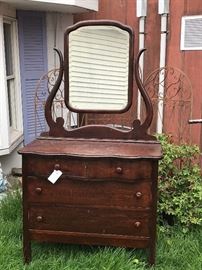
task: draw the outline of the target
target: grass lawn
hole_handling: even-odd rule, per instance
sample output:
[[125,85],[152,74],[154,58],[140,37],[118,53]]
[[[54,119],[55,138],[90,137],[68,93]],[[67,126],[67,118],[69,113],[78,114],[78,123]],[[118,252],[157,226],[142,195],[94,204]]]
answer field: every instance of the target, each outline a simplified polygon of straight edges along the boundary
[[[148,269],[146,265],[146,252],[143,250],[131,250],[118,248],[100,247],[89,247],[58,244],[32,244],[32,252],[33,258],[31,264],[24,267],[22,260],[22,244],[21,197],[17,192],[14,196],[9,195],[1,204],[0,211],[0,270],[21,270],[25,269],[40,270],[110,270],[139,270]],[[173,227],[172,231],[165,233],[159,232],[158,236],[156,268],[149,269],[163,270],[202,270],[202,230],[195,230],[185,234],[178,228]]]

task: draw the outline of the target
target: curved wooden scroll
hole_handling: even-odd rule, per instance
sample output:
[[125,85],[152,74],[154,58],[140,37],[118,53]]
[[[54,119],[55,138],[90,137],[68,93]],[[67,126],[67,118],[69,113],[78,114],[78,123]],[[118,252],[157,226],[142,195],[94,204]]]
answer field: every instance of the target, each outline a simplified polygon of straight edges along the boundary
[[57,53],[59,57],[60,66],[59,73],[58,77],[47,99],[45,106],[45,117],[48,125],[50,129],[49,133],[49,136],[64,136],[64,134],[63,134],[65,130],[63,126],[64,126],[64,119],[61,117],[56,118],[56,123],[53,119],[52,114],[52,104],[58,90],[61,84],[63,76],[64,68],[63,56],[60,50],[55,48],[54,49]]
[[144,122],[141,124],[140,120],[136,119],[133,123],[133,127],[130,131],[125,131],[114,128],[108,126],[100,125],[93,125],[85,126],[70,130],[66,130],[63,125],[64,125],[64,119],[61,117],[56,118],[56,121],[54,121],[52,116],[51,109],[54,98],[60,86],[62,79],[64,70],[63,61],[63,57],[61,51],[57,49],[55,49],[59,56],[60,64],[59,75],[53,88],[46,102],[45,109],[45,115],[47,123],[50,129],[49,132],[42,133],[41,136],[63,137],[72,138],[88,138],[107,139],[140,140],[156,140],[155,137],[148,134],[147,131],[152,121],[153,115],[153,111],[152,104],[148,95],[144,87],[139,75],[139,61],[141,54],[146,50],[144,49],[140,51],[135,62],[135,76],[136,82],[146,106],[146,113],[147,115]]
[[[145,103],[146,109],[146,118],[144,122],[141,126],[141,130],[142,129],[146,131],[150,126],[152,122],[153,116],[153,110],[152,103],[148,94],[144,87],[139,75],[139,61],[140,57],[146,49],[143,49],[138,53],[137,58],[135,62],[135,76],[137,85],[140,92]],[[136,119],[133,123],[136,121],[137,121]]]

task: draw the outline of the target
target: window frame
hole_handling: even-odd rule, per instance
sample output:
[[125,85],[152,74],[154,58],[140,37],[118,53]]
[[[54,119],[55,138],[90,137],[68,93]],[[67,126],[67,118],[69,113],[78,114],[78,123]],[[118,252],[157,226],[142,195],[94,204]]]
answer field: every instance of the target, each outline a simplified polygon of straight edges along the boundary
[[202,50],[202,46],[186,46],[185,41],[185,34],[187,30],[186,27],[186,21],[190,20],[201,19],[202,19],[202,15],[190,15],[186,16],[182,16],[181,21],[181,25],[180,42],[180,50],[185,51],[193,51]]
[[[17,21],[16,19],[4,16],[0,16],[0,89],[1,87],[0,96],[0,126],[2,127],[0,131],[0,156],[11,153],[23,140],[22,108],[21,93],[20,74],[19,51],[18,36]],[[4,38],[4,23],[7,23],[11,25],[11,34],[12,56],[13,72],[11,76],[7,76],[6,71],[6,56]],[[8,81],[13,81],[13,91],[12,96],[10,102],[8,95]],[[11,117],[13,121],[11,125],[10,121]],[[9,107],[9,102],[10,104],[10,110]],[[9,117],[9,112],[11,114]]]

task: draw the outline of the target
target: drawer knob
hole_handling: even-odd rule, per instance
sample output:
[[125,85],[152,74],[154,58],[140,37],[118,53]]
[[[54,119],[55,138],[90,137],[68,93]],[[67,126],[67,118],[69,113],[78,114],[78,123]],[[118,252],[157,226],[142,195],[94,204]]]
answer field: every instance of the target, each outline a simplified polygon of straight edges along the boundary
[[141,198],[142,197],[142,193],[138,191],[137,193],[136,191],[136,196],[137,198]]
[[36,219],[38,222],[42,222],[43,221],[43,217],[41,216],[37,216]]
[[123,173],[123,169],[121,167],[117,167],[116,170],[116,171],[118,174],[122,174]]
[[55,164],[54,167],[55,170],[60,170],[60,164]]
[[38,187],[35,189],[35,191],[37,194],[41,194],[42,192],[42,188]]
[[136,223],[134,224],[136,228],[139,228],[141,226],[141,222],[137,221],[138,222],[134,222]]

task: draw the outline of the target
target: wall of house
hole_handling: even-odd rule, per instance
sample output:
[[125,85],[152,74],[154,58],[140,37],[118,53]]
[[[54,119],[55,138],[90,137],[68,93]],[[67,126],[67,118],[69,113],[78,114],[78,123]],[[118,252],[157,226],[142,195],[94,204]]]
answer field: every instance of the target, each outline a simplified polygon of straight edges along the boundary
[[3,173],[8,174],[6,175],[10,174],[13,168],[22,168],[22,160],[21,156],[17,153],[18,150],[23,147],[23,143],[22,143],[16,147],[10,154],[6,155],[0,157],[0,161],[2,166]]
[[48,12],[46,16],[47,34],[47,40],[48,60],[48,70],[55,69],[53,68],[58,68],[59,62],[58,63],[58,58],[56,54],[53,50],[54,46],[55,47],[59,49],[63,52],[64,50],[64,32],[67,27],[73,24],[73,15],[71,14],[66,14],[58,13]]
[[[164,112],[163,131],[172,134],[174,138],[181,131],[180,139],[200,145],[202,150],[202,125],[198,125],[192,126],[188,125],[188,121],[189,117],[196,118],[202,118],[202,97],[201,93],[202,83],[202,78],[200,75],[202,67],[202,51],[180,51],[181,20],[182,16],[193,15],[202,15],[202,1],[200,0],[191,1],[183,0],[174,1],[170,0],[170,11],[168,17],[168,23],[166,35],[167,48],[166,49],[166,65],[179,69],[183,75],[183,71],[190,81],[192,86],[191,89],[193,96],[193,101],[190,106],[190,110],[189,115],[183,116],[183,110],[181,110],[181,115],[176,111],[180,108],[173,107],[175,105],[164,107]],[[158,13],[158,0],[148,0],[147,13],[145,27],[145,48],[147,48],[144,58],[144,78],[146,78],[150,73],[159,68],[160,50],[160,38],[163,33],[161,30],[161,17]],[[136,35],[135,42],[135,54],[137,54],[138,48],[138,19],[136,16],[136,1],[124,0],[111,1],[109,0],[99,0],[99,12],[80,15],[75,16],[73,20],[77,21],[89,19],[114,19],[130,25],[134,30]],[[136,106],[123,116],[119,117],[115,116],[110,117],[97,115],[96,116],[88,115],[88,123],[100,123],[110,121],[118,122],[125,121],[129,124],[136,115],[136,111],[137,103],[134,103]],[[157,120],[157,113],[155,113],[151,129],[155,133]],[[137,87],[134,85],[134,97],[137,98]],[[180,128],[181,121],[185,121],[183,124],[184,133]],[[182,81],[183,86],[184,81]]]
[[[191,82],[192,88],[193,101],[192,108],[192,118],[195,119],[202,118],[202,96],[201,92],[202,86],[202,78],[201,74],[202,66],[202,50],[181,51],[180,48],[181,19],[182,16],[202,15],[202,0],[189,1],[183,0],[181,1],[170,1],[169,31],[168,38],[167,65],[175,66],[183,71],[187,75]],[[201,124],[191,125],[191,132],[192,142],[200,146],[202,151],[202,135]]]
[[0,1],[0,15],[8,16],[9,17],[16,18],[16,9],[13,7],[7,4]]

